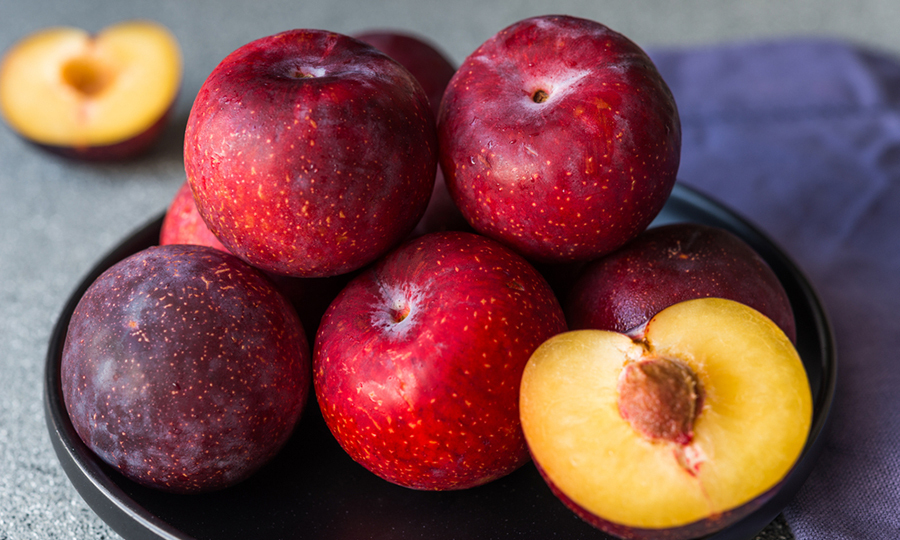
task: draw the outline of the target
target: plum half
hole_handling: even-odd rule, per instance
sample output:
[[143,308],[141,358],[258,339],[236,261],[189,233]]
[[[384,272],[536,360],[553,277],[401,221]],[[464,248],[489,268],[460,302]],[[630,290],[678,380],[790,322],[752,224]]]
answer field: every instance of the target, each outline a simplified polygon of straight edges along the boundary
[[791,341],[770,319],[744,304],[720,298],[704,298],[680,302],[663,310],[648,323],[640,337],[596,329],[574,330],[551,338],[535,351],[524,370],[520,393],[520,411],[523,430],[534,462],[552,490],[567,506],[592,525],[619,537],[633,539],[688,539],[726,528],[763,504],[795,464],[805,445],[812,419],[812,397],[805,369]]
[[164,27],[154,22],[137,20],[117,23],[93,34],[79,28],[65,27],[47,28],[26,36],[7,51],[0,66],[0,110],[10,127],[24,138],[50,151],[67,157],[88,160],[107,160],[132,158],[148,150],[162,134],[182,84],[183,67],[180,46],[175,36]]

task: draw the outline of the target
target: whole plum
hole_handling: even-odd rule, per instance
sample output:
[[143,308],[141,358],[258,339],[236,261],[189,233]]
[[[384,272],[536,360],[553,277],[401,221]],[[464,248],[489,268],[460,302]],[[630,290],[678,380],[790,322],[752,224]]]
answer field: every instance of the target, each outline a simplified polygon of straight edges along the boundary
[[506,244],[530,260],[541,263],[567,263],[589,261],[616,250],[645,229],[663,208],[675,184],[680,161],[681,125],[674,97],[650,58],[634,41],[596,21],[564,15],[547,15],[524,19],[494,34],[462,62],[444,92],[438,118],[440,164],[452,199],[475,231]]
[[69,324],[61,362],[62,389],[67,411],[79,436],[95,454],[129,478],[141,484],[171,492],[192,493],[221,489],[243,481],[271,459],[291,435],[306,403],[311,381],[309,344],[295,310],[266,276],[232,255],[204,246],[168,245],[147,248],[115,264],[94,281],[77,304]]
[[788,336],[792,342],[796,342],[796,322],[788,295],[776,274],[759,253],[738,236],[722,228],[694,223],[673,223],[647,230],[616,252],[590,262],[579,271],[563,301],[568,323],[572,329],[592,328],[634,334],[654,316],[668,306],[687,300],[704,297],[719,297],[741,302],[761,312],[775,322]]

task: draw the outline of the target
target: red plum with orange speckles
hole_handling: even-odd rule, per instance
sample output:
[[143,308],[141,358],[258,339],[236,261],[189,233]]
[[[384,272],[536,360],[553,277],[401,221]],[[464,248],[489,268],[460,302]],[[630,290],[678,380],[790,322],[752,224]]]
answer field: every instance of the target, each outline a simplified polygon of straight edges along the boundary
[[519,21],[492,36],[463,61],[445,92],[437,121],[442,167],[452,197],[475,230],[507,244],[531,260],[547,263],[590,260],[616,249],[645,229],[662,209],[674,186],[680,160],[681,125],[674,97],[649,57],[633,41],[597,22],[569,16],[540,16]]
[[228,252],[228,250],[209,229],[198,212],[189,183],[185,181],[179,188],[166,211],[160,230],[160,245],[179,244],[204,245]]
[[423,215],[434,185],[438,157],[435,118],[421,84],[401,64],[364,42],[333,32],[297,29],[261,38],[236,49],[214,69],[199,90],[186,125],[184,152],[186,174],[204,222],[228,250],[253,265],[273,273],[298,277],[321,277],[347,273],[368,264],[404,240]]
[[354,279],[330,306],[317,333],[313,356],[313,376],[315,392],[325,421],[338,442],[353,459],[386,481],[417,490],[457,490],[481,485],[513,472],[530,459],[518,417],[518,393],[522,372],[532,352],[546,339],[566,329],[562,309],[546,281],[525,259],[496,241],[468,232],[434,232],[412,240],[384,257]]

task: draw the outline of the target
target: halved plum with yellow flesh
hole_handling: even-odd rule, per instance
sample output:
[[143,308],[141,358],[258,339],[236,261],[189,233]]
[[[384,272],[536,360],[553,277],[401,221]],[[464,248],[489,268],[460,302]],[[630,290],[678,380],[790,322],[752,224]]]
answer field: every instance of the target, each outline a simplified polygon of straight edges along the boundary
[[126,21],[108,27],[95,34],[74,27],[51,27],[29,34],[7,51],[0,66],[0,111],[11,128],[25,139],[56,153],[75,158],[97,160],[131,158],[148,149],[160,137],[182,82],[182,55],[177,39],[166,28],[151,21]]
[[725,528],[762,505],[795,464],[805,445],[812,419],[812,397],[806,373],[797,351],[781,329],[761,313],[739,302],[705,297],[676,304],[658,313],[637,337],[604,330],[575,330],[552,337],[534,352],[524,371],[520,397],[521,422],[530,451],[543,477],[561,500],[590,524],[622,538],[690,539]]

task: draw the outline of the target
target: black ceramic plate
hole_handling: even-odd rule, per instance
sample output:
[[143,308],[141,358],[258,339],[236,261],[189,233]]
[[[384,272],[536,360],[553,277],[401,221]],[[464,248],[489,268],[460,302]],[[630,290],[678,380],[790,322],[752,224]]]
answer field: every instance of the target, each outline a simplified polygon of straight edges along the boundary
[[[157,242],[162,215],[133,234],[97,264],[67,302],[52,333],[47,358],[45,380],[45,413],[51,439],[61,464],[74,486],[96,513],[126,539],[351,539],[480,539],[513,537],[527,539],[603,539],[608,537],[577,518],[553,496],[531,464],[504,478],[479,488],[455,492],[419,492],[396,486],[371,474],[349,458],[331,437],[312,400],[295,434],[279,456],[248,481],[218,493],[199,495],[172,495],[148,489],[131,482],[97,459],[78,438],[67,416],[61,395],[59,366],[68,321],[80,297],[98,275],[119,260]],[[813,289],[792,261],[752,225],[705,196],[679,184],[655,224],[688,221],[724,227],[742,237],[766,259],[782,281],[792,301],[798,328],[798,348],[808,373],[814,399],[814,416],[811,435],[800,460],[777,492],[763,507],[728,529],[711,536],[710,540],[749,540],[759,533],[790,501],[809,474],[819,451],[835,387],[836,361],[829,323]]]

